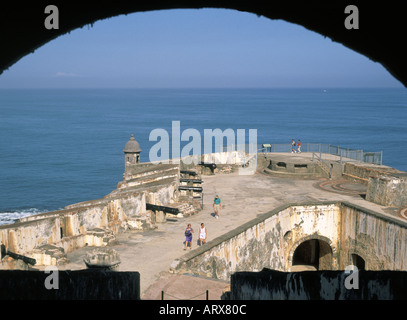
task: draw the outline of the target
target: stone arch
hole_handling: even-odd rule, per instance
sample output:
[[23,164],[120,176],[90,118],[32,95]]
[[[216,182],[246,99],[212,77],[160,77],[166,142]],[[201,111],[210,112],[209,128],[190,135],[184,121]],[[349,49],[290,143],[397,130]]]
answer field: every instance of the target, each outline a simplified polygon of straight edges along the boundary
[[286,265],[288,270],[294,271],[305,270],[330,270],[334,269],[334,256],[331,244],[332,243],[330,239],[326,237],[318,235],[313,235],[304,237],[294,243],[290,251]]
[[[341,269],[345,269],[349,265],[356,265],[359,269],[359,266],[354,263],[359,263],[363,266],[365,270],[380,270],[384,268],[384,262],[379,258],[377,253],[375,249],[374,239],[366,234],[360,233],[356,235],[356,239],[348,239],[342,243],[342,247],[343,249],[340,266]],[[364,265],[361,260],[362,258],[364,262]]]
[[[3,3],[0,13],[0,41],[8,44],[0,52],[0,74],[23,57],[50,41],[75,29],[91,25],[97,21],[125,14],[157,10],[172,9],[193,9],[212,8],[229,9],[251,13],[271,19],[281,19],[291,23],[300,25],[366,56],[373,61],[381,63],[393,76],[407,86],[407,62],[405,58],[404,42],[399,40],[404,36],[399,33],[406,30],[407,22],[405,18],[405,11],[402,2],[394,2],[381,6],[374,6],[368,3],[357,3],[358,11],[363,13],[363,27],[356,30],[349,30],[345,28],[344,23],[346,17],[344,10],[349,5],[348,1],[343,0],[327,5],[325,1],[315,1],[311,2],[297,1],[295,3],[282,1],[275,2],[271,5],[264,2],[251,2],[208,0],[186,0],[172,1],[158,0],[153,2],[143,1],[105,1],[96,3],[90,2],[83,2],[79,7],[76,2],[62,1],[56,1],[52,4],[57,6],[60,16],[58,29],[45,29],[44,24],[45,17],[44,10],[49,3],[45,1],[32,1],[22,7],[19,2],[9,1]],[[381,23],[377,23],[377,17],[381,18]],[[10,39],[19,39],[11,42]]]
[[358,270],[365,270],[366,268],[366,259],[362,258],[359,254],[353,253],[351,255],[352,264],[358,268]]

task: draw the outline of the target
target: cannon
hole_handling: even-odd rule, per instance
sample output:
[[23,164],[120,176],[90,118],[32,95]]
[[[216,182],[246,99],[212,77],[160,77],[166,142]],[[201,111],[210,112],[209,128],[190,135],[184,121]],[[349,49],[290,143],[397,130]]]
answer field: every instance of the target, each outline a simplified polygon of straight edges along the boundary
[[155,205],[147,203],[146,204],[146,209],[149,210],[156,211],[160,211],[176,215],[180,213],[178,208],[174,208],[165,206]]
[[217,168],[217,165],[214,163],[199,163],[199,165],[210,168],[211,170],[215,170],[213,169]]
[[203,188],[201,187],[184,186],[183,186],[179,186],[178,189],[180,190],[184,190],[198,192],[202,192]]
[[202,162],[198,164],[202,166],[210,169],[213,174],[214,172],[214,171],[217,167],[218,166],[214,163],[206,163]]
[[36,264],[36,260],[32,258],[22,255],[14,253],[8,250],[7,251],[7,255],[8,255],[14,259],[19,259],[26,263],[31,265],[35,265]]
[[181,175],[182,174],[186,174],[194,176],[198,175],[197,174],[195,171],[185,170],[180,170]]
[[35,265],[36,264],[36,260],[32,258],[22,255],[12,252],[6,249],[4,245],[1,245],[1,258],[2,258],[7,255],[14,259],[19,259],[26,263],[31,265]]
[[200,179],[192,179],[182,178],[181,177],[180,182],[187,182],[196,183],[200,183],[198,184],[202,183],[202,180]]

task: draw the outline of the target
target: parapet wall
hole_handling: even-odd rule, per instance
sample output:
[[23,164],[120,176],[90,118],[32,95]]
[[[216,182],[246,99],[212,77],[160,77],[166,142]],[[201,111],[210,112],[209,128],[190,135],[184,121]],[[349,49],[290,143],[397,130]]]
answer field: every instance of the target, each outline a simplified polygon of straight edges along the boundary
[[66,253],[85,246],[104,246],[115,239],[115,235],[121,230],[125,230],[129,228],[143,230],[155,227],[155,218],[153,213],[146,210],[146,202],[159,205],[173,201],[176,196],[179,180],[179,166],[171,169],[171,176],[167,178],[168,170],[161,172],[154,167],[144,171],[144,179],[138,177],[137,185],[127,184],[125,180],[118,188],[104,198],[70,205],[63,210],[48,212],[22,218],[16,223],[0,226],[0,241],[9,251],[36,259],[36,265],[55,265],[60,262],[50,253],[49,245]]
[[405,289],[407,282],[407,272],[399,271],[358,271],[358,274],[353,274],[352,284],[358,288],[346,287],[346,278],[351,274],[341,271],[294,272],[292,273],[281,272],[265,269],[260,272],[238,272],[233,274],[231,278],[231,290],[224,300],[403,300],[407,299],[407,293]]
[[348,162],[344,164],[344,168],[343,177],[360,182],[366,184],[368,184],[370,177],[378,177],[383,175],[387,175],[397,173],[402,173],[399,170],[389,167],[382,165],[376,165],[365,163],[350,163]]
[[0,235],[1,243],[10,251],[31,257],[37,260],[37,265],[57,264],[57,261],[52,259],[50,255],[45,255],[41,248],[47,245],[52,245],[61,248],[66,253],[85,246],[105,246],[121,228],[126,228],[126,222],[131,214],[136,214],[129,208],[136,208],[138,202],[142,202],[145,195],[139,194],[135,194],[125,198],[108,200],[106,199],[87,203],[82,206],[74,207],[64,210],[49,212],[35,216],[27,217],[16,223],[8,225],[0,226]]
[[[168,205],[179,199],[180,168],[187,166],[188,160],[194,160],[187,157],[169,161],[165,163],[140,163],[127,166],[123,176],[123,181],[119,182],[116,189],[102,199],[92,200],[70,205],[61,210],[43,213],[23,218],[16,223],[0,226],[0,241],[9,251],[36,259],[36,265],[57,265],[61,261],[61,252],[66,253],[85,246],[104,246],[115,239],[115,235],[121,230],[132,229],[144,230],[154,228],[157,220],[156,213],[146,210],[146,203],[157,205]],[[239,166],[241,161],[240,153],[232,152],[230,153],[220,153],[216,159],[216,154],[204,155],[189,165],[201,170],[199,163],[203,161],[233,161],[232,165]]]
[[65,271],[58,271],[57,275],[58,279],[57,284],[55,278],[55,270],[50,269],[50,272],[36,271],[8,270],[0,270],[0,299],[3,300],[140,300],[140,274],[137,272],[119,272],[104,270],[97,271],[93,270]]
[[366,200],[385,206],[392,207],[399,207],[407,206],[407,174],[406,173],[402,174],[395,174],[384,176],[370,177],[369,180],[366,195]]
[[320,253],[318,270],[342,270],[348,265],[353,264],[353,255],[357,255],[365,260],[365,270],[407,270],[407,247],[404,240],[407,236],[407,224],[399,220],[384,216],[349,203],[334,203],[293,204],[277,208],[214,240],[173,262],[172,267],[175,272],[180,272],[184,271],[219,279],[228,280],[232,273],[242,271],[259,271],[266,268],[282,271],[291,271],[293,264],[294,251],[307,240],[316,239],[326,247]]

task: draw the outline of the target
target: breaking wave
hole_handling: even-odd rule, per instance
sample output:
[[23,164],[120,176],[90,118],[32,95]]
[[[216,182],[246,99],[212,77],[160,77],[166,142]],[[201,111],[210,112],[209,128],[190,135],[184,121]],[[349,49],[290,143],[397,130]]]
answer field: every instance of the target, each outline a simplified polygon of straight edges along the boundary
[[0,212],[0,225],[10,224],[15,222],[19,219],[28,216],[34,215],[36,214],[46,212],[35,208],[29,208],[31,209],[27,209],[16,211],[4,212]]

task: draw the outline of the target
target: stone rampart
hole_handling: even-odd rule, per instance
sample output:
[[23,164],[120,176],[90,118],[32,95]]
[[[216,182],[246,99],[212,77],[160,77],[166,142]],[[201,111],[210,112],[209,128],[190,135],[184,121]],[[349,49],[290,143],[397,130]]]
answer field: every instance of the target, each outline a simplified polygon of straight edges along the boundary
[[295,272],[289,273],[266,269],[259,272],[238,272],[233,274],[231,278],[231,290],[228,294],[224,296],[224,300],[403,300],[407,299],[407,294],[405,288],[407,284],[407,272],[403,271],[366,271],[360,270],[357,275],[352,273],[352,285],[356,285],[357,281],[357,288],[346,286],[346,279],[350,276],[350,272],[337,271]]
[[[52,269],[48,272],[38,271],[4,270],[0,270],[0,299],[3,300],[140,300],[140,274],[137,272],[119,272],[103,270],[103,271],[86,270],[72,271],[58,271],[58,283],[55,283],[54,272]],[[47,281],[48,276],[52,278]]]
[[[146,210],[146,203],[161,205],[172,201],[176,198],[179,181],[179,166],[168,168],[167,166],[161,167],[150,166],[148,171],[144,167],[136,185],[131,184],[134,180],[134,176],[120,184],[120,187],[101,199],[93,200],[70,205],[63,210],[48,212],[22,218],[16,223],[0,226],[0,241],[9,251],[36,259],[36,265],[55,265],[63,261],[60,252],[67,253],[85,246],[104,246],[115,239],[115,235],[121,230],[125,230],[129,228],[143,230],[155,228],[155,214]],[[50,250],[50,244],[56,250]],[[170,170],[170,177],[166,176]],[[57,252],[57,257],[52,255]]]
[[350,163],[348,162],[344,164],[344,169],[343,174],[344,178],[347,178],[351,180],[355,180],[364,184],[368,184],[370,177],[377,177],[383,175],[385,175],[402,172],[393,168],[382,165],[376,165],[365,163]]
[[374,177],[370,177],[369,180],[366,195],[366,200],[385,206],[392,207],[400,207],[407,206],[407,173],[399,173],[401,174],[382,175]]
[[219,279],[228,280],[232,273],[240,271],[259,271],[265,268],[283,271],[291,271],[295,265],[295,251],[303,244],[310,240],[316,240],[319,250],[314,264],[318,270],[342,270],[348,265],[353,264],[356,256],[361,258],[365,263],[365,270],[407,270],[407,247],[403,241],[407,236],[407,224],[397,219],[388,217],[345,202],[323,203],[291,204],[282,206],[260,216],[228,233],[209,242],[205,245],[185,255],[178,260],[174,261],[171,267],[174,272],[180,272],[184,271]]

